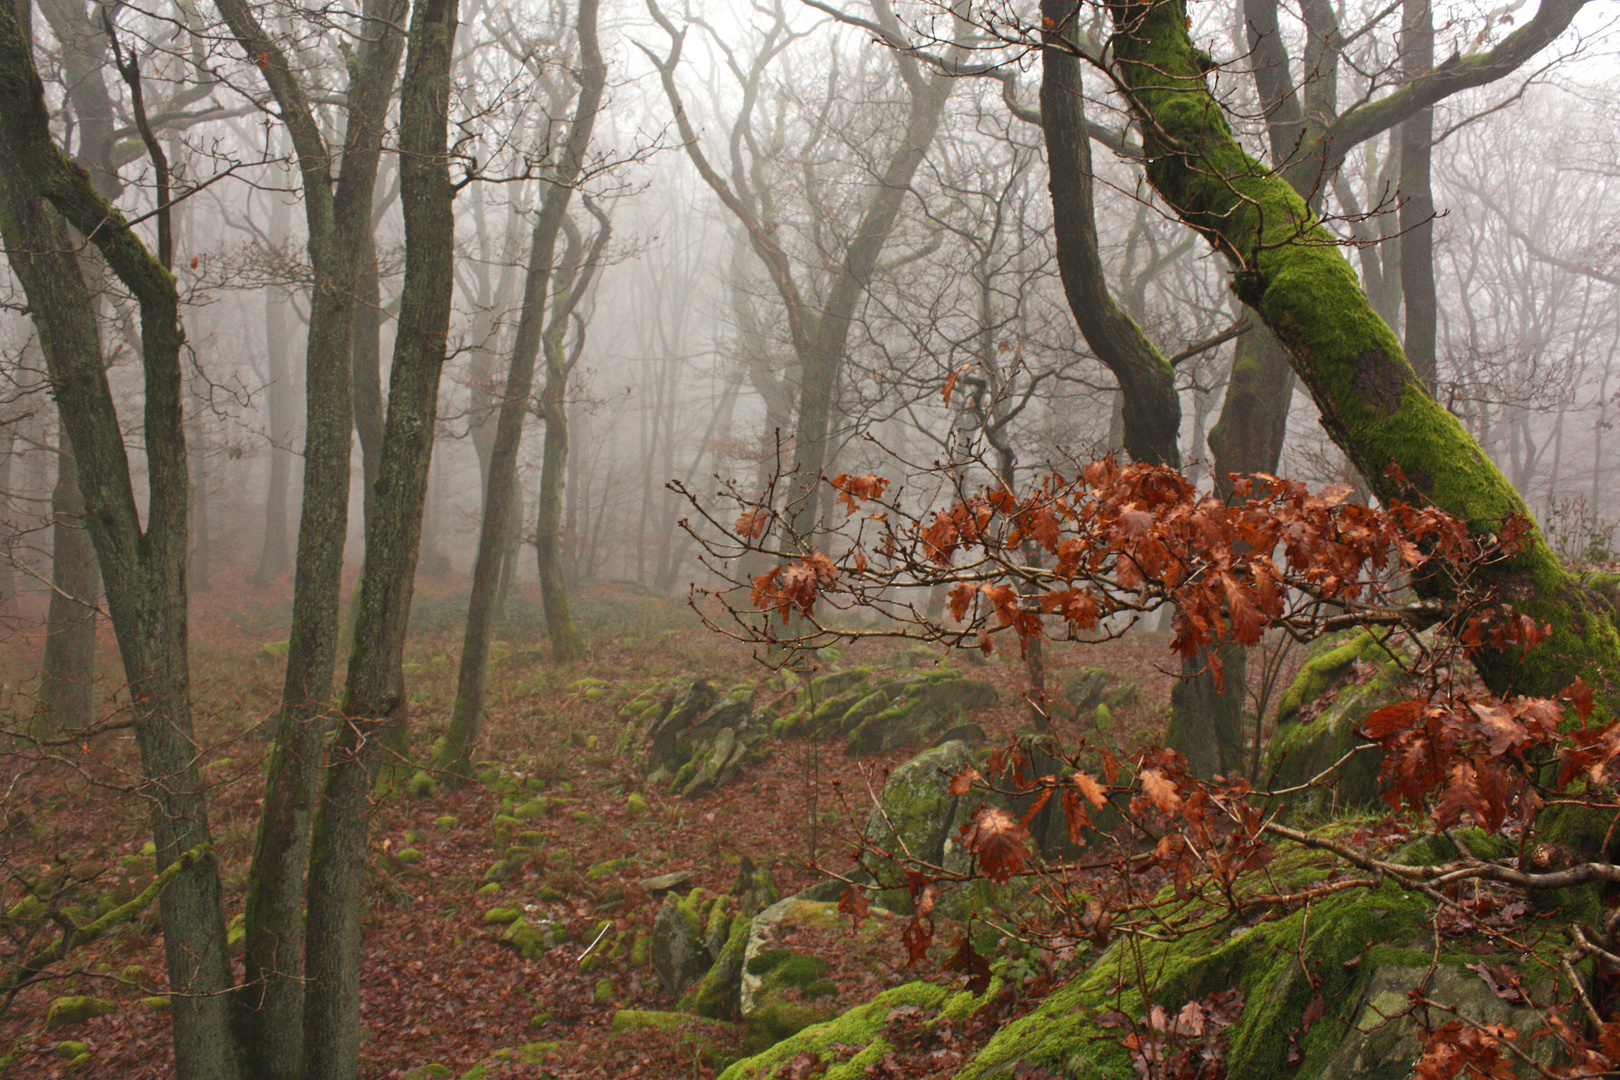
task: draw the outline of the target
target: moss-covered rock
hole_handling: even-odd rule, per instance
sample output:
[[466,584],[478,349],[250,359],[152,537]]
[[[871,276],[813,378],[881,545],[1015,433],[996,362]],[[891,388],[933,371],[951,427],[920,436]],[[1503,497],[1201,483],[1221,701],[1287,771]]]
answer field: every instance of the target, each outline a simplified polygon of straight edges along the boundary
[[407,794],[412,799],[430,799],[436,797],[438,790],[437,782],[431,774],[424,770],[419,770],[412,775],[407,785]]
[[[895,769],[882,789],[879,806],[872,811],[865,830],[865,840],[876,850],[896,858],[909,851],[911,857],[933,865],[944,865],[948,844],[982,800],[974,791],[957,797],[949,791],[952,778],[966,768],[979,764],[972,750],[964,743],[953,740],[918,755]],[[904,873],[897,865],[874,859],[867,864],[881,890],[873,899],[874,903],[894,911],[910,911],[911,900],[903,887]]]
[[737,1062],[724,1071],[718,1080],[764,1080],[785,1076],[806,1053],[813,1055],[826,1067],[819,1080],[861,1080],[895,1047],[883,1036],[891,1012],[905,1005],[931,1010],[961,1004],[956,1013],[963,1018],[982,1000],[952,988],[919,981],[886,991],[869,1002],[828,1021],[806,1026],[749,1058]]
[[655,919],[651,937],[650,954],[651,963],[666,988],[678,997],[710,968],[715,959],[704,942],[703,889],[694,889],[685,899],[677,898],[674,894],[666,895]]
[[81,1023],[116,1011],[118,1007],[115,1001],[84,995],[70,995],[56,998],[47,1007],[45,1026],[50,1029]]
[[71,1040],[63,1040],[56,1045],[55,1052],[57,1056],[66,1060],[72,1060],[89,1051],[88,1045],[82,1042]]
[[[708,680],[698,680],[671,698],[649,725],[643,740],[648,784],[687,797],[697,797],[732,780],[746,760],[759,760],[770,748],[759,745],[767,732],[755,709],[755,684],[742,682],[721,696]],[[645,812],[647,803],[639,796],[632,796],[632,817]],[[636,740],[621,738],[621,745],[627,750]]]
[[620,874],[636,866],[636,860],[628,857],[620,857],[602,861],[589,868],[586,873],[588,879],[597,881]]
[[403,1080],[449,1080],[456,1075],[453,1070],[441,1063],[429,1063],[411,1068],[404,1073]]
[[550,949],[572,939],[566,928],[557,924],[539,923],[527,918],[519,918],[509,924],[499,938],[500,943],[517,952],[525,959],[539,959]]
[[1286,810],[1294,820],[1318,818],[1335,809],[1371,808],[1380,802],[1379,774],[1383,753],[1359,733],[1363,723],[1374,710],[1403,699],[1403,670],[1390,651],[1401,647],[1387,642],[1387,632],[1359,632],[1318,652],[1306,662],[1280,701],[1277,726],[1268,747],[1263,774],[1272,790],[1303,786],[1342,760],[1330,781],[1292,794]]

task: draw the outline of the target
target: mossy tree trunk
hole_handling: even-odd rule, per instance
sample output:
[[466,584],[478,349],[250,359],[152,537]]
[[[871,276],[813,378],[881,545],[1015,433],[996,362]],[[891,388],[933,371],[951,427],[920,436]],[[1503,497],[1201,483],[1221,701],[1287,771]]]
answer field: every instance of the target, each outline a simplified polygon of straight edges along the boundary
[[[561,398],[566,375],[544,340],[557,247],[575,186],[581,177],[606,82],[606,68],[597,39],[597,0],[580,0],[576,29],[579,50],[578,91],[572,123],[553,173],[549,174],[531,239],[520,319],[489,450],[479,543],[474,565],[454,706],[444,746],[433,764],[461,781],[472,777],[471,754],[482,728],[490,641],[513,531],[521,504],[517,481],[518,456],[540,351],[546,349],[547,384],[544,404],[546,435],[544,471],[560,471],[566,459],[566,416],[553,415],[551,397]],[[539,575],[554,655],[561,660],[574,660],[582,651],[566,609],[566,590],[557,598],[548,586],[560,583],[560,572],[553,566],[549,581],[544,557]],[[541,527],[547,526],[546,486],[541,480]],[[560,506],[560,489],[552,498]]]
[[450,74],[457,19],[456,0],[428,0],[413,6],[399,112],[401,190],[406,246],[404,276],[372,520],[368,524],[353,650],[348,664],[341,718],[314,819],[309,862],[304,1049],[304,1080],[351,1080],[356,1075],[360,1043],[359,986],[365,850],[370,820],[372,786],[386,728],[404,722],[407,704],[402,663],[436,423],[439,381],[446,353],[453,287],[454,227],[448,157]]
[[339,638],[341,575],[348,517],[353,410],[352,381],[357,297],[362,287],[383,128],[399,66],[408,0],[367,0],[365,30],[355,48],[341,161],[329,146],[291,61],[244,0],[220,0],[218,7],[244,52],[255,59],[287,128],[301,172],[313,285],[306,351],[306,407],[303,492],[283,704],[268,765],[265,795],[246,900],[246,978],[237,999],[240,1034],[250,1066],[260,1080],[292,1080],[302,1067],[304,1007],[303,882],[319,767],[331,728],[331,703]]
[[[1383,500],[1426,500],[1461,517],[1482,535],[1496,532],[1509,517],[1529,515],[1521,497],[1455,418],[1431,398],[1405,358],[1400,342],[1370,307],[1348,262],[1297,191],[1240,148],[1206,82],[1206,60],[1190,41],[1185,0],[1158,0],[1115,7],[1114,67],[1145,129],[1148,180],[1172,208],[1235,266],[1234,288],[1276,334],[1322,414],[1324,426]],[[1481,570],[1481,584],[1494,587],[1516,609],[1552,626],[1552,636],[1520,658],[1518,651],[1476,650],[1473,663],[1494,693],[1555,694],[1578,676],[1612,691],[1610,673],[1620,669],[1620,644],[1608,605],[1569,576],[1538,532],[1532,529],[1519,555]],[[1440,592],[1444,583],[1430,580],[1423,587]]]
[[[181,329],[166,209],[158,214],[159,255],[151,254],[117,209],[96,192],[88,173],[64,154],[52,139],[44,89],[35,71],[26,34],[8,6],[0,6],[0,226],[12,265],[28,295],[55,396],[76,455],[88,526],[104,576],[108,603],[132,697],[135,733],[143,769],[142,792],[150,801],[158,872],[182,861],[159,898],[172,1000],[176,1072],[184,1080],[229,1080],[238,1074],[228,1020],[231,979],[217,866],[212,850],[190,713],[186,599],[188,477],[182,399]],[[68,224],[90,239],[139,306],[144,387],[143,426],[148,492],[144,528],[117,413],[104,371],[95,308],[78,262]],[[162,207],[166,202],[167,169],[154,154]]]

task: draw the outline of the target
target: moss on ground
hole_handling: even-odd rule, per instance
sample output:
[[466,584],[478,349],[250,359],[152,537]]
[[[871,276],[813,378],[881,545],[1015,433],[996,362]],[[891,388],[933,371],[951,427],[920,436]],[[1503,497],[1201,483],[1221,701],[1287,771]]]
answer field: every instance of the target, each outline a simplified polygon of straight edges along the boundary
[[809,1026],[746,1059],[734,1063],[720,1075],[719,1080],[765,1080],[785,1074],[781,1071],[807,1052],[816,1055],[827,1068],[819,1080],[861,1080],[894,1046],[883,1036],[890,1012],[901,1005],[938,1010],[954,1019],[963,1019],[997,992],[996,985],[978,998],[950,987],[920,981],[885,991],[869,1002],[828,1021]]

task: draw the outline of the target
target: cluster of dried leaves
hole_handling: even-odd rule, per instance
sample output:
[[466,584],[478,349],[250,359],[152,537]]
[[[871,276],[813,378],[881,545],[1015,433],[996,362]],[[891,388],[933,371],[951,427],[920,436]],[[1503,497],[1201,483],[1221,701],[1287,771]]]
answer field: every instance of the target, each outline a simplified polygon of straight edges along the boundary
[[[1441,510],[1398,503],[1382,509],[1356,504],[1346,485],[1313,492],[1303,484],[1264,474],[1238,479],[1227,500],[1202,492],[1174,469],[1108,460],[1089,463],[1072,475],[1050,471],[1021,494],[996,485],[972,492],[954,486],[944,506],[926,506],[882,476],[841,474],[827,481],[844,516],[813,539],[795,535],[773,505],[775,484],[757,501],[733,492],[740,513],[727,521],[687,493],[710,527],[693,530],[727,586],[712,592],[726,616],[710,625],[744,641],[809,649],[840,638],[907,637],[975,645],[989,654],[998,635],[1011,634],[1023,651],[1039,634],[1068,638],[1118,635],[1131,620],[1168,604],[1173,608],[1174,650],[1184,657],[1222,640],[1253,646],[1268,627],[1282,627],[1301,639],[1351,625],[1451,625],[1458,640],[1487,634],[1497,643],[1535,633],[1534,625],[1469,590],[1478,568],[1519,551],[1526,523],[1509,520],[1496,534],[1480,535]],[[1409,598],[1412,581],[1440,577],[1447,603]],[[768,556],[776,565],[744,579],[730,574],[746,554]],[[859,609],[888,616],[876,626],[838,625],[839,614]],[[927,595],[946,589],[950,620],[926,617]],[[744,607],[732,603],[739,591],[750,599]]]
[[[1346,626],[1435,626],[1452,651],[1530,649],[1544,639],[1547,629],[1469,585],[1483,565],[1519,552],[1528,523],[1513,520],[1484,537],[1435,508],[1358,506],[1344,489],[1313,493],[1300,484],[1265,475],[1239,480],[1230,502],[1200,493],[1176,471],[1103,460],[1070,477],[1050,474],[1021,496],[1001,487],[957,496],[945,507],[917,509],[879,476],[839,476],[830,481],[846,517],[817,547],[745,582],[755,613],[732,611],[747,641],[812,645],[833,636],[907,636],[977,643],[989,653],[995,633],[1012,633],[1023,646],[1039,635],[1098,634],[1108,616],[1175,606],[1173,650],[1187,657],[1219,641],[1253,645],[1273,626],[1303,637]],[[1594,717],[1594,693],[1579,679],[1554,699],[1482,697],[1459,685],[1452,662],[1428,655],[1424,697],[1381,708],[1367,719],[1363,733],[1383,750],[1382,784],[1393,809],[1429,818],[1436,831],[1467,823],[1520,838],[1520,857],[1489,861],[1469,854],[1438,868],[1381,861],[1368,847],[1328,841],[1278,824],[1246,780],[1193,778],[1179,754],[1152,745],[1128,755],[1088,744],[1054,758],[1015,744],[950,779],[953,796],[978,787],[998,795],[962,826],[959,841],[973,859],[966,872],[901,860],[916,912],[905,931],[913,961],[926,955],[935,934],[933,910],[941,885],[977,876],[1002,884],[1019,876],[1056,901],[1066,936],[1099,942],[1125,932],[1180,933],[1158,917],[1163,883],[1177,902],[1196,895],[1210,919],[1305,904],[1335,891],[1375,887],[1389,877],[1436,900],[1436,935],[1485,934],[1508,940],[1531,911],[1527,894],[1620,875],[1598,852],[1573,853],[1575,865],[1545,865],[1531,841],[1542,809],[1555,803],[1619,810],[1620,720]],[[1620,1062],[1620,1012],[1570,978],[1581,1020],[1568,1022],[1562,1004],[1539,1005],[1547,1021],[1531,1038],[1556,1040],[1567,1066],[1530,1066],[1516,1030],[1461,1018],[1427,1029],[1421,1078],[1597,1075]],[[1174,1017],[1155,1010],[1138,1022],[1117,1018],[1140,1074],[1191,1080],[1223,1075],[1221,1031],[1242,1005],[1239,997],[1191,1003]],[[1074,844],[1094,839],[1092,813],[1112,805],[1129,825],[1098,860],[1119,882],[1112,888],[1075,888],[1072,866],[1048,864],[1033,851],[1030,829],[1055,796]],[[1266,868],[1278,837],[1332,851],[1350,871],[1290,893],[1236,886],[1241,877]],[[761,552],[780,522],[767,501],[748,505],[712,555]],[[1564,967],[1595,957],[1599,968],[1620,970],[1620,926],[1575,926]],[[837,628],[826,614],[851,608],[888,613],[896,623],[871,632]],[[983,987],[990,968],[963,934],[948,966]],[[1486,965],[1478,974],[1503,1000],[1528,1001],[1516,972]],[[905,589],[948,587],[949,619],[926,619]],[[1409,587],[1423,580],[1448,602],[1410,601]],[[779,550],[808,551],[803,537],[777,536]],[[865,899],[852,890],[844,906],[859,919]],[[1323,1014],[1319,995],[1297,1037]]]

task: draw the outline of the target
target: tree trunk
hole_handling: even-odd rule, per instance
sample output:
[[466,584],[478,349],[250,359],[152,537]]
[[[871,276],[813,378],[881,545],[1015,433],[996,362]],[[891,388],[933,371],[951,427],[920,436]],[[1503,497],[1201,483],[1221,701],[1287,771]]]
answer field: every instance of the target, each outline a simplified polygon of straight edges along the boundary
[[1055,247],[1066,298],[1082,334],[1100,362],[1112,372],[1120,385],[1124,448],[1133,461],[1179,466],[1181,462],[1178,442],[1181,410],[1171,365],[1112,296],[1108,288],[1098,248],[1093,193],[1093,171],[1079,60],[1056,41],[1068,33],[1079,8],[1074,0],[1043,0],[1041,10],[1049,41],[1042,51],[1041,117],[1049,164]]
[[[1189,38],[1185,0],[1118,6],[1113,44],[1117,70],[1144,125],[1148,180],[1171,207],[1237,267],[1234,288],[1276,334],[1321,412],[1324,426],[1383,500],[1429,501],[1461,517],[1482,534],[1495,533],[1509,517],[1529,515],[1521,498],[1452,415],[1433,401],[1407,362],[1398,339],[1370,308],[1346,259],[1305,203],[1288,184],[1240,149],[1207,86],[1203,60]],[[1609,692],[1611,671],[1620,670],[1620,641],[1605,603],[1570,577],[1533,525],[1519,554],[1481,570],[1479,584],[1493,587],[1521,613],[1551,625],[1551,637],[1527,653],[1478,648],[1471,658],[1492,693],[1556,694],[1579,676]],[[1425,591],[1443,595],[1444,582],[1425,580]]]
[[341,721],[323,781],[310,847],[306,940],[305,1080],[352,1080],[357,1071],[360,1039],[359,984],[365,848],[370,818],[371,790],[385,727],[403,723],[407,706],[402,663],[436,423],[438,387],[446,352],[453,286],[454,226],[447,149],[451,57],[457,21],[456,0],[427,0],[412,11],[399,114],[401,190],[406,246],[405,272],[390,380],[389,401],[361,583],[353,650],[347,671]]
[[[1221,415],[1209,437],[1216,496],[1230,499],[1232,474],[1275,473],[1284,441],[1293,376],[1285,350],[1269,330],[1261,325],[1238,339]],[[1171,720],[1165,743],[1185,754],[1197,776],[1234,775],[1243,768],[1244,710],[1247,700],[1246,647],[1224,642],[1215,653],[1224,685],[1218,689],[1210,656],[1206,650],[1184,660],[1181,681],[1173,688]],[[1257,323],[1259,316],[1245,309],[1245,315]]]
[[[1399,177],[1401,246],[1399,264],[1405,315],[1405,351],[1415,373],[1432,395],[1437,383],[1436,329],[1437,301],[1433,257],[1433,220],[1435,212],[1431,173],[1434,109],[1422,108],[1400,126],[1401,164]],[[1401,36],[1401,69],[1407,82],[1433,71],[1434,29],[1430,0],[1404,0]]]
[[354,423],[351,388],[355,311],[385,121],[404,43],[398,28],[408,9],[407,0],[367,0],[365,25],[376,33],[359,41],[350,85],[341,169],[334,189],[331,179],[335,163],[291,63],[244,0],[219,0],[218,8],[249,57],[264,58],[259,67],[278,104],[296,152],[303,181],[311,263],[315,275],[306,350],[304,476],[291,626],[283,695],[247,891],[245,981],[236,998],[240,1041],[256,1080],[297,1080],[304,1055],[304,951],[300,925],[305,899],[303,884],[316,786],[331,722],[330,705],[338,646],[341,580],[349,501],[351,432]]
[[207,488],[207,440],[203,417],[204,405],[194,397],[191,403],[191,437],[188,444],[191,451],[189,463],[190,475],[190,536],[191,544],[188,561],[188,588],[198,592],[210,592],[212,561],[210,519],[211,502]]
[[820,311],[816,314],[806,350],[802,348],[798,415],[793,444],[793,485],[789,488],[786,511],[791,531],[807,549],[819,520],[821,476],[827,464],[835,397],[848,339],[858,304],[876,270],[881,254],[897,223],[912,180],[940,126],[955,79],[943,74],[920,76],[912,84],[907,117],[899,146],[893,151],[849,244]]
[[[14,271],[24,285],[78,467],[88,525],[106,583],[107,599],[132,696],[136,738],[143,766],[142,792],[151,802],[157,871],[182,864],[159,897],[172,1004],[177,1075],[183,1080],[231,1080],[238,1070],[227,1022],[231,977],[217,871],[198,771],[188,696],[186,589],[187,477],[180,352],[183,341],[174,276],[168,271],[168,210],[159,210],[160,258],[153,258],[116,208],[97,193],[87,173],[64,155],[51,139],[45,97],[25,37],[9,7],[0,7],[0,176],[5,209],[0,222]],[[139,305],[144,386],[144,440],[149,495],[143,531],[118,416],[103,366],[96,316],[64,219],[92,241]],[[159,184],[167,184],[167,169],[158,164]]]
[[362,501],[363,523],[370,523],[384,429],[384,416],[381,382],[381,331],[384,315],[382,308],[380,274],[374,229],[366,228],[356,237],[360,248],[358,258],[359,284],[354,311],[351,363],[355,430],[361,447],[362,469]]
[[280,578],[289,568],[287,524],[287,504],[291,483],[292,447],[295,427],[291,362],[286,342],[290,331],[286,314],[289,296],[268,289],[265,300],[269,455],[263,542],[259,563],[253,578],[254,585],[261,588]]
[[547,342],[547,380],[541,404],[545,424],[544,455],[539,493],[537,499],[536,554],[543,608],[554,659],[560,662],[577,661],[585,655],[584,643],[573,621],[561,564],[560,548],[563,484],[568,453],[567,411],[565,398],[566,376],[562,361],[563,342]]
[[[488,479],[458,676],[457,694],[445,745],[434,764],[457,778],[471,778],[471,752],[481,731],[491,630],[517,499],[517,459],[533,384],[536,361],[542,348],[556,246],[575,184],[581,174],[605,84],[606,70],[596,38],[597,0],[581,0],[577,26],[580,54],[579,92],[573,122],[554,176],[545,190],[532,236],[521,315],[489,457]],[[553,464],[553,425],[558,423],[548,411],[545,471],[561,470],[566,454],[566,420],[562,420],[561,455]],[[560,658],[573,644],[560,641],[552,624],[552,604],[542,560],[541,583],[554,653]],[[548,398],[553,377],[552,357],[547,349]],[[540,515],[545,525],[546,491],[543,478]],[[564,372],[555,372],[559,398]]]
[[87,726],[94,718],[93,682],[96,635],[96,608],[101,586],[100,571],[84,516],[85,507],[79,486],[77,465],[65,427],[59,437],[57,480],[52,493],[53,537],[51,592],[35,726],[43,734],[58,734]]

